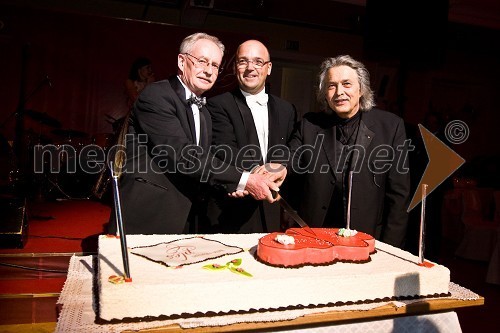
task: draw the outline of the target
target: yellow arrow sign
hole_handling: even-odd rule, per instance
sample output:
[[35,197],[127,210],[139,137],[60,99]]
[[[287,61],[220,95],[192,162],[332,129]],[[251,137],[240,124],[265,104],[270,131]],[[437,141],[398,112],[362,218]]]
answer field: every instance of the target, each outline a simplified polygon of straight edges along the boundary
[[422,184],[428,184],[427,196],[429,194],[463,164],[465,160],[435,136],[423,126],[419,124],[419,129],[424,142],[429,161],[421,179],[408,209],[408,212],[421,202],[422,198],[419,189],[421,189]]

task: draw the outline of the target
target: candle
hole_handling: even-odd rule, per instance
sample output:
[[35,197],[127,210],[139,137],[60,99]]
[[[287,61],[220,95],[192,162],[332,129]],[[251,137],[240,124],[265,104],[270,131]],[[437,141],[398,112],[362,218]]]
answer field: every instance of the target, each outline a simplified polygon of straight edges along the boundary
[[129,265],[128,253],[126,241],[126,236],[124,232],[121,210],[120,198],[118,184],[118,175],[114,171],[113,164],[111,161],[111,165],[110,169],[112,177],[113,182],[114,202],[115,213],[117,226],[117,236],[119,236],[121,247],[122,257],[124,269],[125,279],[131,279]]
[[421,211],[420,225],[419,246],[419,264],[423,264],[424,260],[425,240],[425,214],[426,200],[428,185],[426,184],[422,184],[422,190]]
[[352,183],[353,175],[353,171],[349,171],[348,188],[348,196],[347,215],[347,224],[346,229],[350,230],[351,208],[352,190]]

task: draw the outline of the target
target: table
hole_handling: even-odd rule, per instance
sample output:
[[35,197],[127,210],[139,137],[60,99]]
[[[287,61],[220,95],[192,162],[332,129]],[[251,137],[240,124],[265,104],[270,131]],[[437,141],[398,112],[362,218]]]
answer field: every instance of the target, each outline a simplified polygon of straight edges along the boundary
[[337,307],[293,310],[259,313],[183,319],[164,321],[99,325],[94,323],[95,315],[92,302],[92,283],[93,277],[92,256],[78,257],[71,258],[68,278],[58,301],[62,308],[56,328],[56,332],[106,332],[111,331],[175,332],[224,332],[246,330],[266,330],[287,329],[292,331],[299,328],[301,332],[308,327],[314,327],[312,332],[318,332],[318,326],[322,327],[322,332],[337,332],[350,331],[354,328],[366,331],[362,326],[370,326],[379,325],[377,332],[394,332],[405,326],[405,332],[409,332],[408,327],[415,326],[416,330],[429,331],[428,329],[422,330],[422,325],[440,329],[436,331],[460,332],[460,326],[454,309],[462,307],[484,305],[484,298],[467,289],[452,283],[450,285],[451,297],[439,298],[430,298],[400,302],[386,302],[358,305],[349,305]]
[[[227,332],[258,330],[260,332],[272,332],[278,330],[282,332],[326,332],[340,333],[361,332],[393,333],[402,331],[407,332],[461,332],[460,326],[456,312],[444,309],[449,307],[453,308],[483,304],[484,299],[471,302],[467,301],[459,303],[449,302],[442,303],[431,301],[424,306],[400,311],[388,305],[364,312],[352,311],[330,311],[325,313],[308,315],[289,321],[233,324],[220,327],[203,327],[188,329],[187,332]],[[175,324],[157,328],[141,330],[140,332],[186,332],[186,330]],[[426,309],[429,304],[433,309]],[[446,312],[439,312],[438,308]],[[127,330],[123,332],[134,332]]]

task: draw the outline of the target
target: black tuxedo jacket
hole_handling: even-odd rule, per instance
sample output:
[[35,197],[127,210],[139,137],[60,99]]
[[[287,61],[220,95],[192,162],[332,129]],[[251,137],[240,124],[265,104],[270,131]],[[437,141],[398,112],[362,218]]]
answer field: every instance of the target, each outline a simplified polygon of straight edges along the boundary
[[[130,117],[128,133],[126,141],[126,162],[120,181],[122,212],[125,232],[129,234],[178,234],[188,231],[188,217],[194,216],[194,210],[203,199],[206,185],[217,186],[228,192],[235,191],[241,175],[235,168],[226,164],[209,152],[209,146],[212,139],[211,119],[205,107],[200,108],[200,145],[196,145],[194,119],[191,107],[186,103],[185,89],[175,75],[168,80],[156,82],[147,86],[143,91],[136,102]],[[116,230],[113,215],[109,227],[110,233]]]
[[[240,170],[250,171],[253,167],[264,164],[255,125],[251,112],[240,89],[210,98],[207,107],[212,117],[212,125],[213,133],[212,142],[215,154]],[[280,214],[279,203],[270,204],[266,202],[257,201],[248,196],[241,199],[230,199],[226,195],[215,195],[220,210],[211,215],[218,221],[224,232],[266,232],[279,230],[280,224]],[[283,163],[289,159],[287,144],[296,122],[296,111],[294,106],[288,102],[274,95],[269,95],[268,112],[269,126],[268,147],[266,162]]]
[[[351,228],[368,233],[380,240],[399,247],[403,246],[407,226],[410,183],[407,154],[403,149],[406,138],[403,120],[394,114],[376,109],[361,113],[360,125],[356,143],[361,154],[353,155],[352,168],[355,168],[353,175],[351,214]],[[303,180],[302,189],[299,193],[298,214],[312,227],[321,227],[324,222],[334,189],[335,182],[341,178],[342,163],[339,159],[340,154],[334,153],[338,150],[333,116],[326,113],[308,113],[304,117],[298,129],[294,133],[290,142],[292,154],[291,172],[300,173]]]

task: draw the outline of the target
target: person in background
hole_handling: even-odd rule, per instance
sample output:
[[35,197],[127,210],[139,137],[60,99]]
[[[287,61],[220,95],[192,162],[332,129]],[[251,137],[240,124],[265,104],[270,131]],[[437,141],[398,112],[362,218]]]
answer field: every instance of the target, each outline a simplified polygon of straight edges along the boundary
[[[352,189],[352,200],[350,212],[350,228],[370,234],[379,240],[401,248],[404,244],[408,218],[407,210],[409,202],[410,178],[408,167],[406,134],[403,120],[394,114],[374,108],[373,92],[370,87],[369,73],[365,66],[348,55],[324,59],[319,75],[319,89],[317,97],[323,112],[310,112],[305,115],[289,144],[293,158],[289,166],[289,171],[301,174],[302,190],[297,193],[299,197],[298,214],[312,227],[346,227],[348,214],[348,193]],[[349,171],[353,171],[352,188],[349,188]]]
[[[131,110],[133,105],[140,93],[146,86],[155,81],[155,78],[151,61],[145,57],[138,57],[131,65],[128,76],[124,83],[127,107],[126,113],[122,116],[117,118],[107,115],[108,119],[112,126],[113,132],[109,136],[109,146],[120,145],[125,145],[125,136],[128,130],[128,124]],[[96,198],[101,199],[105,198],[107,202],[110,198],[105,193],[109,193],[111,178],[110,173],[108,168],[104,168],[100,173],[92,189],[92,193]],[[115,156],[114,163],[120,165],[124,164],[123,155],[119,154]]]
[[129,109],[131,109],[135,101],[141,92],[146,86],[155,81],[155,75],[153,71],[151,62],[148,58],[142,57],[138,57],[132,64],[129,73],[128,77],[125,81],[125,90],[127,98],[127,105]]
[[[204,218],[207,186],[215,186],[233,195],[248,194],[258,200],[274,201],[271,190],[278,191],[286,175],[286,170],[265,175],[242,172],[227,164],[210,153],[209,148],[212,135],[212,122],[201,95],[213,86],[218,76],[225,48],[221,41],[216,37],[200,32],[188,36],[182,41],[177,59],[177,74],[166,80],[158,81],[146,86],[136,101],[131,112],[125,144],[126,162],[122,169],[114,171],[120,174],[121,204],[125,234],[177,234],[198,232],[197,225],[199,220]],[[109,225],[109,233],[115,233],[117,228],[113,211]]]
[[[238,83],[238,88],[230,92],[223,93],[208,100],[207,107],[212,117],[212,124],[213,132],[212,143],[217,148],[217,155],[232,165],[236,166],[242,170],[250,171],[257,166],[272,162],[283,162],[282,148],[286,146],[296,121],[296,111],[294,106],[288,102],[274,95],[267,93],[265,88],[266,78],[271,74],[272,66],[269,52],[265,45],[256,40],[248,40],[241,44],[236,51],[234,69]],[[216,205],[211,202],[212,214],[211,218],[212,222],[218,221],[217,231],[231,233],[247,233],[280,231],[280,205],[257,200],[250,196],[239,198],[229,197],[223,192],[214,194]]]
[[128,124],[131,110],[135,102],[139,95],[145,87],[155,81],[155,76],[150,59],[144,57],[140,57],[135,59],[130,68],[128,77],[124,82],[127,107],[127,111],[125,115],[115,120],[112,125],[113,129],[113,136],[111,140],[113,145],[123,145],[128,128]]

